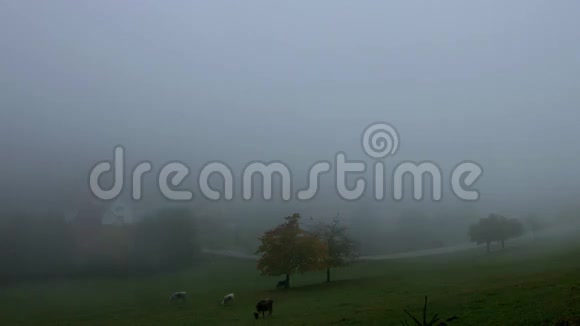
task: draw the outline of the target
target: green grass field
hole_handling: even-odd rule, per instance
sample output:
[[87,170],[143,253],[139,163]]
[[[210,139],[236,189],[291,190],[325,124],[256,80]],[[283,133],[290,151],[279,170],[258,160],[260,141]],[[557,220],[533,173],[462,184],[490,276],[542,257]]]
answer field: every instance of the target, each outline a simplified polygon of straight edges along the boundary
[[[405,319],[403,308],[419,315],[425,295],[429,296],[429,311],[447,317],[454,315],[460,317],[450,325],[553,325],[558,318],[580,316],[580,243],[537,243],[509,248],[504,251],[487,254],[480,248],[460,253],[428,257],[370,262],[360,262],[350,267],[333,271],[334,281],[326,284],[324,272],[294,276],[290,290],[274,290],[277,278],[259,276],[254,262],[234,259],[210,257],[196,268],[178,273],[124,280],[116,279],[98,279],[50,282],[20,285],[0,289],[0,325],[39,324],[68,325],[76,324],[119,325],[327,325],[400,325],[400,320]],[[252,315],[256,301],[264,297],[274,298],[274,312],[272,317],[255,321]],[[189,302],[182,304],[170,304],[167,299],[171,292],[185,289],[189,294]],[[225,307],[218,304],[221,298],[230,291],[236,294],[236,303]]]

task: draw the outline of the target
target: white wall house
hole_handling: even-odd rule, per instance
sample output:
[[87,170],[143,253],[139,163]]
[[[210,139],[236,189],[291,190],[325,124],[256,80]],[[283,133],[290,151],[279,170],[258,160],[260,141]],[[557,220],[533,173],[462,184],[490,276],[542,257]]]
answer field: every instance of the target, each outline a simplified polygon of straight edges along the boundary
[[132,224],[137,221],[133,206],[121,200],[118,200],[108,204],[96,203],[91,204],[87,207],[83,207],[82,209],[76,209],[65,213],[65,218],[68,223],[78,219],[85,219],[100,220],[101,224],[106,225],[121,225]]

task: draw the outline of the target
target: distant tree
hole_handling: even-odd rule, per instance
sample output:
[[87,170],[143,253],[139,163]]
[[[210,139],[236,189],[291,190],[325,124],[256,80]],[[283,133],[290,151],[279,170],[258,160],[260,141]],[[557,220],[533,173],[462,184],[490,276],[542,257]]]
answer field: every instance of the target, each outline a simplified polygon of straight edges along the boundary
[[469,233],[470,238],[472,242],[476,242],[478,246],[479,245],[485,242],[487,252],[491,251],[490,250],[490,245],[495,239],[495,235],[494,226],[489,218],[481,218],[478,223],[470,226]]
[[327,248],[317,237],[303,230],[299,226],[300,214],[294,214],[285,218],[286,221],[273,229],[266,232],[260,238],[261,244],[255,254],[262,254],[258,261],[257,267],[263,275],[277,276],[282,275],[286,275],[286,287],[290,287],[290,275],[297,273],[303,273],[308,271],[317,270],[324,268],[322,260],[326,253]]
[[323,263],[326,268],[326,281],[330,283],[330,272],[331,268],[336,268],[348,265],[354,261],[358,254],[355,242],[349,234],[349,230],[347,226],[341,224],[337,215],[330,223],[321,223],[316,227],[315,232],[316,236],[320,239],[322,243],[326,245],[327,250],[323,258]]
[[522,223],[518,219],[512,218],[504,218],[500,220],[501,230],[499,238],[503,250],[505,247],[505,243],[508,239],[513,238],[520,236],[524,233],[524,228]]
[[470,238],[472,242],[476,242],[478,245],[485,243],[487,251],[490,252],[490,244],[493,242],[500,242],[503,250],[505,247],[505,241],[511,238],[517,237],[523,233],[523,226],[521,222],[516,219],[509,219],[503,216],[496,214],[490,214],[488,217],[480,219],[478,223],[471,226],[469,230]]
[[544,227],[544,226],[539,217],[536,215],[532,213],[532,214],[527,215],[524,220],[528,230],[532,232],[533,239],[535,240],[536,232],[537,232]]

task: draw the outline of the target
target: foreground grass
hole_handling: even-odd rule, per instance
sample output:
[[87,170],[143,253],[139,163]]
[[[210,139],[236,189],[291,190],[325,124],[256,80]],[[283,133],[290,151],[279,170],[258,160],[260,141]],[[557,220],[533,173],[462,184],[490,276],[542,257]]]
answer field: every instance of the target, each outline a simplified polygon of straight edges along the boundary
[[[278,278],[258,276],[254,262],[221,258],[210,258],[199,266],[183,272],[152,277],[124,279],[99,279],[64,281],[14,286],[0,289],[0,325],[38,324],[70,325],[74,324],[101,325],[226,325],[235,324],[258,325],[325,325],[329,324],[350,325],[399,325],[404,316],[403,308],[418,314],[422,306],[424,295],[429,296],[429,311],[445,317],[455,315],[460,318],[452,325],[551,325],[558,317],[580,315],[580,242],[572,244],[537,243],[487,255],[481,250],[441,256],[373,262],[360,262],[351,267],[333,272],[335,281],[328,284],[324,283],[325,273],[312,273],[294,277],[291,290],[272,290]],[[270,319],[254,321],[252,314],[256,302],[263,297],[274,298],[274,314]],[[185,289],[189,294],[189,302],[172,306],[168,301],[169,293]],[[224,307],[218,304],[223,295],[232,292],[236,294],[234,305]]]

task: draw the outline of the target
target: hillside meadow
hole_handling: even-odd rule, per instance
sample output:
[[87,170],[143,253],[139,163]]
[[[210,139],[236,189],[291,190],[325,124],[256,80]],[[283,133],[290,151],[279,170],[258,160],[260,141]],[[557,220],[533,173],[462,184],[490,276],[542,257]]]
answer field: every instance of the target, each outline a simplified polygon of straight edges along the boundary
[[[20,284],[2,288],[0,292],[0,325],[33,325],[37,324],[68,325],[233,325],[398,325],[407,318],[404,309],[419,317],[425,295],[429,298],[428,315],[437,314],[443,318],[458,316],[451,325],[557,325],[558,320],[578,320],[580,313],[580,241],[574,239],[570,241],[533,242],[487,253],[481,247],[462,252],[435,256],[377,261],[360,261],[349,267],[333,271],[333,282],[325,283],[325,272],[293,276],[291,290],[275,290],[278,278],[259,276],[254,261],[207,255],[203,262],[189,269],[176,273],[130,278],[95,278]],[[266,319],[254,320],[252,313],[256,302],[265,296],[274,299],[274,314]],[[189,299],[184,303],[172,304],[167,300],[173,291],[188,291]],[[221,297],[230,292],[235,292],[235,302],[227,306],[220,305]]]

